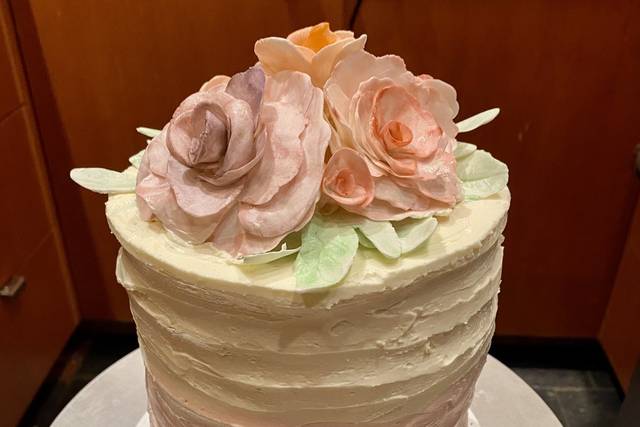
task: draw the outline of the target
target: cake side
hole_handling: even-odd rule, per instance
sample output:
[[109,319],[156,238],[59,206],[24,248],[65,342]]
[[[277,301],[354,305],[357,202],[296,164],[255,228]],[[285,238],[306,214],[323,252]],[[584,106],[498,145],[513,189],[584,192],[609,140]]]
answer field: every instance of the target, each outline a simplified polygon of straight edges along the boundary
[[[313,425],[337,426],[350,423],[361,425],[429,425],[437,419],[452,427],[465,412],[472,395],[472,387],[484,361],[493,331],[502,260],[501,233],[505,224],[510,195],[505,191],[492,199],[463,203],[442,223],[430,241],[430,255],[421,254],[422,270],[410,263],[406,270],[362,253],[366,270],[379,263],[384,272],[375,275],[377,282],[358,287],[357,267],[346,279],[357,292],[338,286],[319,297],[305,296],[292,287],[269,286],[268,278],[279,277],[274,268],[278,266],[286,277],[292,266],[283,260],[260,274],[252,270],[251,282],[232,283],[228,275],[221,286],[219,265],[225,265],[242,278],[242,266],[219,263],[210,255],[211,263],[204,271],[190,265],[180,273],[173,255],[194,258],[184,247],[176,248],[170,239],[138,239],[147,232],[117,226],[125,215],[114,215],[112,210],[122,206],[110,200],[106,209],[114,232],[123,245],[117,268],[119,281],[128,289],[147,369],[151,409],[157,413],[157,426],[176,425],[178,419],[186,420],[184,425],[293,426]],[[135,216],[130,220],[143,230],[149,223],[135,221]]]

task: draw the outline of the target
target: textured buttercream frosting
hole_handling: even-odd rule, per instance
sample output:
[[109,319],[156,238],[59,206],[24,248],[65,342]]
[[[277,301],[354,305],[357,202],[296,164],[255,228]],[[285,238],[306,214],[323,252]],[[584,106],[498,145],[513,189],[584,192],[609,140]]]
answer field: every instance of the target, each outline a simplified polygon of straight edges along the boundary
[[505,225],[510,196],[506,189],[491,197],[459,203],[448,218],[443,218],[426,244],[396,260],[385,259],[379,252],[360,247],[350,270],[342,282],[319,293],[303,294],[296,288],[292,256],[264,265],[242,265],[206,244],[191,246],[171,236],[159,223],[140,220],[134,194],[112,195],[107,204],[107,219],[122,246],[117,265],[118,280],[127,289],[145,360],[152,423],[157,426],[369,426],[463,426],[476,379],[483,364],[493,332],[502,261],[501,233]]

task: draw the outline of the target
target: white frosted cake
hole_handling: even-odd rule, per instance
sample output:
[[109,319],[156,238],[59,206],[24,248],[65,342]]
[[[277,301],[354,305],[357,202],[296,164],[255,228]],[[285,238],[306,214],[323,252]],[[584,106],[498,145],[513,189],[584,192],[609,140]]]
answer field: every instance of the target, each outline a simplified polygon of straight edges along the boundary
[[256,42],[257,65],[232,77],[216,76],[183,102],[162,130],[139,128],[150,139],[147,149],[131,158],[131,166],[124,173],[94,168],[73,170],[71,178],[85,187],[109,195],[106,210],[109,225],[122,246],[117,263],[117,277],[128,293],[146,369],[150,424],[157,427],[268,426],[422,426],[465,427],[475,383],[484,364],[494,328],[502,262],[502,235],[510,202],[506,166],[472,144],[459,142],[456,137],[494,119],[497,108],[454,123],[458,108],[454,88],[427,75],[412,75],[397,56],[376,57],[364,51],[366,37],[329,29],[327,23],[295,31],[286,38],[271,37]]

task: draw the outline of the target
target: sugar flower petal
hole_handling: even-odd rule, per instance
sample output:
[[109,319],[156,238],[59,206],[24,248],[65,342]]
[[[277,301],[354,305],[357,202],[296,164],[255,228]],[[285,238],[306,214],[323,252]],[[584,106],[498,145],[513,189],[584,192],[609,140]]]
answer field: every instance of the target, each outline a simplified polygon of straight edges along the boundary
[[258,66],[230,78],[217,77],[181,103],[170,121],[148,146],[141,159],[136,186],[137,201],[141,217],[145,220],[158,219],[167,230],[192,243],[210,241],[213,245],[234,255],[248,255],[270,251],[290,232],[301,229],[310,220],[320,193],[319,185],[331,129],[323,116],[323,96],[321,90],[313,86],[308,75],[298,72],[285,71],[266,78]]
[[346,55],[363,49],[366,41],[367,36],[363,35],[356,39],[351,31],[331,31],[328,23],[321,23],[311,27],[306,27],[295,31],[286,38],[274,37],[265,38],[257,41],[254,50],[265,71],[269,74],[274,74],[280,71],[290,70],[303,72],[310,75],[314,85],[322,87],[331,73],[336,64]]
[[[300,137],[299,143],[303,150],[303,160],[299,172],[291,182],[285,186],[266,204],[254,205],[246,204],[241,206],[239,216],[241,225],[252,234],[267,237],[279,236],[284,237],[288,232],[302,228],[308,220],[319,198],[320,183],[323,171],[325,153],[330,137],[330,129],[323,117],[323,99],[322,92],[311,85],[308,76],[298,73],[287,72],[282,74],[274,84],[282,85],[281,91],[290,85],[297,85],[302,80],[306,81],[306,86],[311,94],[305,116],[308,122]],[[302,93],[299,89],[288,93]]]
[[336,202],[344,206],[355,206],[366,207],[373,199],[375,190],[373,177],[370,174],[369,170],[365,161],[359,153],[350,148],[342,148],[334,153],[327,164],[322,184],[323,192]]
[[229,81],[226,87],[225,91],[237,99],[245,101],[251,108],[256,116],[258,113],[264,89],[265,81],[265,76],[263,70],[258,66],[253,66],[244,72],[235,74]]
[[[345,148],[352,148],[363,158],[373,179],[375,190],[373,200],[365,206],[355,206],[335,198],[336,202],[346,210],[380,221],[427,215],[448,209],[461,199],[461,189],[456,175],[454,151],[457,128],[453,120],[458,111],[455,90],[449,85],[428,75],[415,76],[407,70],[401,58],[391,55],[377,57],[362,50],[347,55],[339,61],[324,87],[328,108],[334,123],[336,136],[332,137],[331,150],[336,153]],[[345,189],[352,185],[346,181]]]

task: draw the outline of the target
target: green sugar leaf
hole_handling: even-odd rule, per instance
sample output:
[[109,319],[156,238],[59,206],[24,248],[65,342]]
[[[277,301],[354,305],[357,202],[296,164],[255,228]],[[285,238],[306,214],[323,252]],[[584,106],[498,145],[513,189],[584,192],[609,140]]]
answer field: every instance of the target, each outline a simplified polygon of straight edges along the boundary
[[298,252],[301,248],[288,249],[285,242],[278,251],[273,251],[260,254],[250,255],[244,257],[242,263],[252,265],[259,264],[264,264],[269,263],[276,260],[293,254]]
[[386,257],[391,258],[398,258],[402,252],[402,247],[401,242],[395,230],[389,221],[374,221],[365,219],[360,223],[355,226],[361,234],[362,233],[366,239],[374,245],[376,249]]
[[142,158],[145,152],[145,150],[141,150],[141,151],[130,157],[129,160],[130,164],[136,168],[139,168]]
[[485,198],[497,193],[507,186],[508,180],[508,174],[502,174],[474,181],[467,182],[463,182],[462,187],[465,200],[476,200]]
[[136,178],[134,174],[124,173],[101,168],[78,168],[71,170],[70,175],[71,179],[83,187],[92,191],[103,194],[112,194],[131,193],[135,192],[136,182]]
[[371,249],[375,249],[376,248],[374,244],[363,234],[358,230],[356,228],[356,230],[358,237],[360,246]]
[[358,247],[358,236],[352,226],[347,226],[325,221],[318,217],[314,217],[304,230],[302,234],[302,244],[294,264],[294,270],[297,288],[306,291],[316,291],[336,284],[342,280],[349,271]]
[[458,142],[456,147],[453,153],[456,160],[458,160],[471,154],[476,151],[477,147],[476,145],[462,142]]
[[464,132],[468,132],[473,130],[479,127],[492,121],[499,114],[500,110],[499,108],[492,108],[492,109],[479,113],[473,116],[461,121],[456,124],[460,133]]
[[507,165],[492,157],[488,152],[482,150],[478,150],[470,155],[461,159],[457,163],[457,174],[462,182],[462,186],[465,199],[470,200],[474,200],[484,198],[497,193],[507,186],[508,178],[508,170]]
[[139,133],[150,138],[154,138],[155,137],[161,133],[161,130],[151,128],[143,127],[137,127],[136,130]]
[[413,219],[408,219],[394,224],[398,236],[401,242],[403,255],[414,250],[427,241],[436,229],[439,222],[435,218],[431,217],[417,220]]

